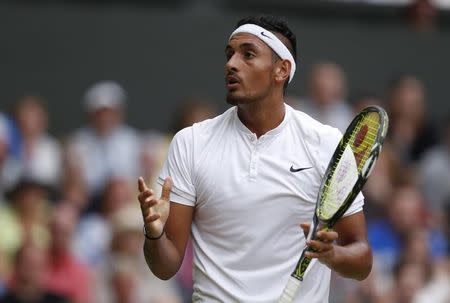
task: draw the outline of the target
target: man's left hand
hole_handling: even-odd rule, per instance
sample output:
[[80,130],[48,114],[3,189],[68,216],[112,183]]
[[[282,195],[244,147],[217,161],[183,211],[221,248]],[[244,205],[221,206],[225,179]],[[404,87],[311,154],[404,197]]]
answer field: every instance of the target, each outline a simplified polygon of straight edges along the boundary
[[[330,263],[334,257],[334,252],[335,254],[333,242],[338,239],[338,233],[333,230],[321,230],[316,233],[316,239],[307,241],[306,245],[312,249],[312,251],[308,251],[304,254],[310,258],[316,258],[322,263],[326,264],[330,264]],[[307,236],[310,228],[310,224],[302,224],[300,225],[305,235],[305,239]]]

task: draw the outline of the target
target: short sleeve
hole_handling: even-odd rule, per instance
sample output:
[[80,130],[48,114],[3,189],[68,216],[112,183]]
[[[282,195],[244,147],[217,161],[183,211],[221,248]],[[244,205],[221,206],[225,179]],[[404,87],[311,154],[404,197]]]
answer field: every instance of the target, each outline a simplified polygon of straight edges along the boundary
[[[337,146],[342,137],[342,133],[336,128],[326,126],[325,129],[321,135],[318,153],[318,162],[317,164],[321,175],[323,179],[323,177],[330,161]],[[344,217],[351,215],[363,210],[364,200],[364,195],[360,192],[356,197],[354,201],[346,212],[345,211]]]
[[196,192],[192,180],[193,170],[193,157],[192,134],[192,128],[190,127],[182,130],[175,135],[170,145],[167,157],[157,181],[158,184],[162,186],[166,177],[171,176],[173,183],[170,199],[173,202],[179,203],[184,205],[193,206],[195,205],[196,197]]
[[354,201],[349,208],[342,217],[346,217],[357,213],[363,210],[364,201],[364,197],[361,191],[356,197]]

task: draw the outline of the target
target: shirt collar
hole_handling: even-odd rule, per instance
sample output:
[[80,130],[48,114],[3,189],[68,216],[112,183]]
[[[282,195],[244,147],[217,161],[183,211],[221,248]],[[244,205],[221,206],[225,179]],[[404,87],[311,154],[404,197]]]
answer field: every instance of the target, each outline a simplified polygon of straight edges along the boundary
[[[288,123],[289,119],[290,120],[292,108],[288,105],[284,103],[285,109],[285,113],[284,117],[282,121],[278,126],[262,135],[261,138],[264,137],[272,137],[277,135],[285,128]],[[242,132],[248,135],[252,135],[254,136],[255,134],[245,126],[239,118],[237,112],[237,106],[235,106],[234,111],[234,117],[235,123],[238,129]]]

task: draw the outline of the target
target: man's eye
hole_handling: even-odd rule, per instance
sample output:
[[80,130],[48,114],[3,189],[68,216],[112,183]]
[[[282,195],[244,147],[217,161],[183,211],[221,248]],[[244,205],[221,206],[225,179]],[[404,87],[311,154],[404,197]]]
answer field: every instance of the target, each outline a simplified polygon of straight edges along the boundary
[[245,51],[244,56],[246,59],[250,59],[254,57],[255,57],[254,53],[250,52],[246,52]]

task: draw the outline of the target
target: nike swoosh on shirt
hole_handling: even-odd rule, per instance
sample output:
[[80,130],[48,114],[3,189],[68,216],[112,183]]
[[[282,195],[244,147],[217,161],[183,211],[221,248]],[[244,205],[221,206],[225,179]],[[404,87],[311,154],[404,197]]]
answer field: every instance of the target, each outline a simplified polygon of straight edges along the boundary
[[296,173],[294,172],[299,172],[304,170],[311,169],[312,167],[296,168],[293,167],[293,164],[290,168],[290,171]]

